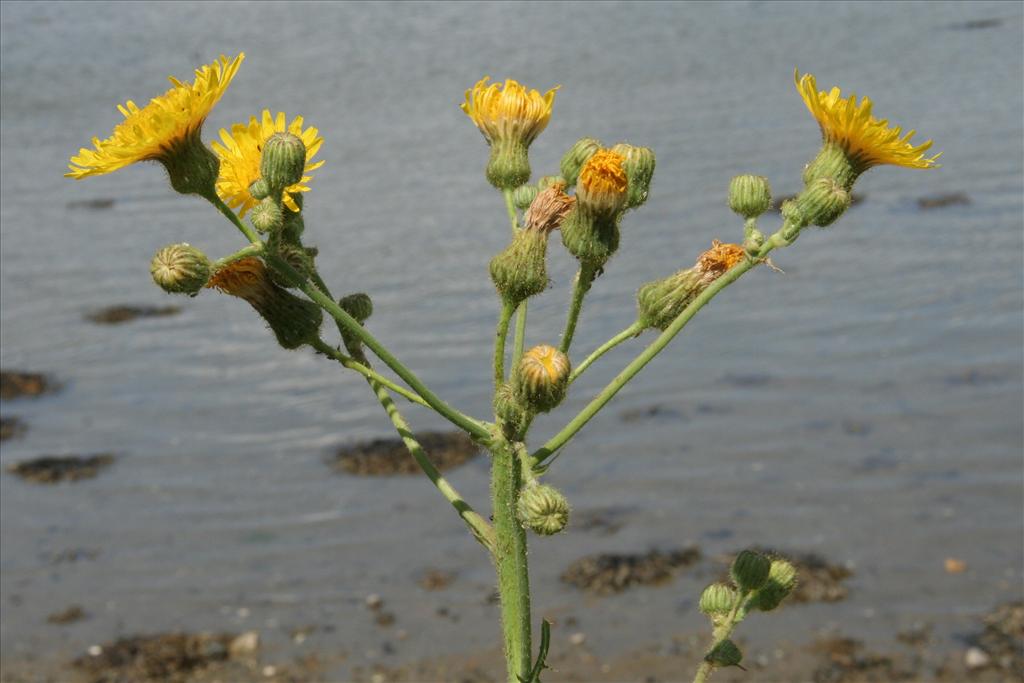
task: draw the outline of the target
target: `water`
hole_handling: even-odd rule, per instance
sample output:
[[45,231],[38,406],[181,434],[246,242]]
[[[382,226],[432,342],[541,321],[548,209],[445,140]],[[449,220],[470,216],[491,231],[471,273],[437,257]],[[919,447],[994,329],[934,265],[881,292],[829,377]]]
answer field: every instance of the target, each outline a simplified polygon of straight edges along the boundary
[[[148,278],[148,258],[162,244],[186,240],[217,256],[241,246],[237,233],[203,202],[173,195],[155,165],[76,183],[61,177],[69,155],[116,123],[115,103],[157,95],[167,73],[183,78],[218,54],[248,53],[242,70],[206,125],[206,137],[265,108],[303,114],[326,138],[306,212],[322,271],[338,293],[363,290],[374,296],[373,331],[436,392],[471,413],[485,416],[496,301],[485,264],[508,240],[502,202],[482,179],[486,147],[458,107],[463,91],[486,73],[543,89],[562,83],[551,124],[530,152],[536,173],[554,172],[562,152],[583,135],[652,146],[659,165],[649,204],[627,218],[621,251],[591,293],[576,339],[581,354],[632,322],[636,287],[688,264],[715,238],[737,240],[742,227],[723,205],[729,177],[746,171],[768,175],[779,197],[798,189],[800,168],[817,151],[817,130],[792,86],[793,66],[875,99],[877,112],[931,137],[944,154],[940,171],[876,168],[857,185],[867,199],[828,232],[813,232],[774,258],[784,275],[760,268],[724,294],[575,440],[549,476],[579,511],[623,508],[627,525],[613,537],[580,532],[534,542],[531,558],[538,613],[576,617],[595,647],[611,651],[704,626],[692,605],[712,565],[665,588],[636,590],[608,600],[585,599],[556,580],[565,565],[582,554],[698,543],[709,556],[756,543],[820,554],[856,568],[847,602],[784,611],[776,624],[794,639],[822,626],[881,641],[919,618],[936,621],[942,646],[976,614],[1020,594],[1022,563],[1022,22],[1014,4],[434,5],[5,3],[2,8],[0,361],[4,367],[46,371],[67,383],[60,394],[2,406],[30,424],[26,437],[3,443],[3,464],[51,453],[116,451],[121,461],[95,480],[45,489],[0,475],[2,560],[0,643],[9,662],[33,651],[59,659],[119,635],[175,629],[260,629],[271,645],[299,625],[334,625],[315,646],[350,655],[340,671],[370,662],[390,633],[373,626],[363,596],[380,592],[410,637],[398,644],[398,659],[491,647],[497,636],[491,567],[439,496],[421,478],[371,480],[331,475],[324,460],[338,443],[391,433],[361,380],[305,352],[282,353],[252,311],[236,300],[211,294],[184,301],[182,315],[111,327],[86,323],[83,313],[115,303],[168,304]],[[550,259],[554,288],[530,307],[529,344],[553,341],[561,329],[574,264],[559,248]],[[579,410],[641,346],[619,347],[580,381],[562,410],[537,422],[536,444]],[[456,486],[485,509],[488,472],[483,459],[452,473]],[[427,567],[460,571],[452,589],[425,594],[413,580]],[[916,198],[959,190],[972,203],[921,212]],[[44,616],[81,603],[92,619],[58,630]],[[96,550],[95,559],[53,565],[52,556],[71,547]],[[624,422],[622,414],[664,404],[675,416]],[[430,413],[408,409],[414,428],[444,428]],[[75,208],[73,201],[115,197],[110,211]],[[965,21],[1002,18],[996,27],[962,31]],[[966,574],[946,574],[945,557],[965,559]],[[435,615],[445,605],[459,621]]]

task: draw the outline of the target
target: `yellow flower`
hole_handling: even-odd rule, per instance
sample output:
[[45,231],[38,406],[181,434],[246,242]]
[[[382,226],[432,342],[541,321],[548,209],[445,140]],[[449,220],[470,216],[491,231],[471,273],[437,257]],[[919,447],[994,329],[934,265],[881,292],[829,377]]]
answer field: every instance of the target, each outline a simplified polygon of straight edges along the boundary
[[485,174],[489,182],[498,189],[512,190],[528,181],[530,174],[528,147],[544,129],[550,119],[554,98],[559,85],[542,95],[536,90],[528,90],[514,80],[506,80],[503,86],[496,83],[488,85],[489,77],[485,77],[465,93],[466,101],[460,106],[483,134],[492,149]]
[[222,55],[215,63],[197,68],[194,84],[183,83],[171,76],[173,87],[141,109],[131,100],[117,107],[125,120],[118,124],[110,137],[105,140],[93,139],[94,150],[81,149],[78,155],[70,158],[69,171],[65,176],[77,179],[110,173],[140,161],[155,160],[164,163],[172,173],[172,185],[175,180],[172,168],[183,150],[195,154],[202,126],[207,116],[225,92],[244,58],[244,53],[240,53],[233,61]]
[[591,156],[580,171],[577,186],[577,198],[579,202],[604,212],[615,212],[622,208],[625,203],[628,186],[628,177],[624,167],[625,158],[618,153],[610,150],[599,150]]
[[503,88],[499,83],[487,84],[489,77],[485,77],[465,93],[466,102],[460,106],[491,144],[497,141],[515,139],[528,146],[544,129],[549,121],[556,92],[560,86],[556,86],[542,96],[538,90],[529,90],[514,80],[506,80]]
[[[218,195],[233,209],[240,209],[240,215],[244,216],[258,201],[250,195],[249,186],[260,177],[261,152],[264,144],[274,133],[289,132],[300,138],[306,147],[306,162],[304,173],[308,174],[322,166],[324,161],[311,162],[323,143],[317,128],[311,127],[303,129],[304,117],[296,116],[290,124],[286,124],[286,115],[281,111],[273,118],[269,110],[263,110],[261,120],[251,116],[248,124],[237,123],[231,126],[231,133],[221,128],[220,135],[223,145],[214,140],[212,146],[220,160],[220,172],[216,187]],[[300,182],[287,188],[284,194],[284,203],[292,212],[299,212],[299,207],[290,194],[308,192],[311,176],[304,174]]]
[[839,88],[835,87],[829,92],[818,91],[814,76],[810,74],[800,75],[796,70],[794,76],[797,88],[807,107],[819,124],[825,142],[837,145],[847,154],[858,173],[877,165],[893,165],[911,168],[932,168],[941,153],[929,158],[923,155],[933,144],[931,139],[915,147],[910,141],[915,131],[903,134],[901,127],[890,128],[887,120],[880,120],[872,116],[872,101],[864,96],[858,105],[856,95],[843,99]]

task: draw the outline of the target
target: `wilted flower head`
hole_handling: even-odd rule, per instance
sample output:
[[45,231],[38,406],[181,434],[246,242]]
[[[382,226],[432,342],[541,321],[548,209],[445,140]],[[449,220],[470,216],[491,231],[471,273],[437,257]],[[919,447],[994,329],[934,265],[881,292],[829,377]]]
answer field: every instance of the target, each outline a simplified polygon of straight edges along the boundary
[[564,190],[564,184],[559,183],[550,186],[540,192],[530,205],[524,215],[524,229],[529,230],[541,231],[547,233],[557,229],[575,202],[575,198],[566,194]]

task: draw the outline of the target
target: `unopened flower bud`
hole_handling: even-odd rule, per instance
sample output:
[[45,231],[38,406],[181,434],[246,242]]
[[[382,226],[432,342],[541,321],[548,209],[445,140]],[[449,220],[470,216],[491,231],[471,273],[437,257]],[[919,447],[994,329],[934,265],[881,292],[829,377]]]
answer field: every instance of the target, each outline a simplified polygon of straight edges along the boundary
[[272,195],[281,193],[284,189],[301,181],[304,173],[306,158],[306,148],[301,138],[291,133],[283,132],[277,132],[270,136],[264,144],[261,157],[260,174]]
[[547,232],[532,230],[520,230],[514,236],[508,247],[493,258],[489,265],[491,277],[503,301],[513,306],[528,298],[544,291],[548,285],[548,278],[546,268]]
[[186,243],[168,245],[158,250],[151,261],[151,274],[156,284],[167,293],[182,293],[194,296],[205,286],[210,276],[211,263],[202,251]]
[[795,200],[800,210],[810,223],[820,227],[825,227],[836,221],[851,205],[851,195],[832,178],[822,177],[811,182]]
[[559,404],[566,395],[571,366],[569,359],[563,352],[551,346],[541,345],[528,350],[521,358],[513,373],[512,380],[515,396],[523,404],[535,412],[548,412]]
[[264,179],[260,178],[249,185],[249,193],[255,200],[262,200],[270,195],[270,189],[267,183]]
[[322,316],[322,310],[313,302],[296,297],[274,283],[265,265],[258,258],[250,257],[231,262],[214,273],[207,286],[246,300],[266,321],[282,347],[286,349],[294,349],[318,339]]
[[574,186],[584,165],[602,146],[599,140],[592,138],[581,138],[569,149],[563,157],[560,164],[561,174],[568,186]]
[[651,149],[644,147],[637,147],[624,143],[618,143],[610,149],[625,158],[623,164],[628,180],[628,186],[626,208],[635,208],[646,202],[648,196],[656,162],[654,153]]
[[727,639],[720,642],[705,656],[705,660],[718,667],[726,667],[738,665],[742,660],[742,653],[733,641]]
[[796,585],[796,569],[790,562],[781,558],[772,559],[767,580],[761,588],[757,590],[750,602],[751,607],[764,611],[770,611],[778,607],[781,602],[792,592]]
[[[313,272],[314,267],[312,257],[307,249],[295,243],[281,241],[276,244],[277,254],[294,270],[305,279]],[[284,272],[280,272],[275,268],[271,267],[270,272],[273,281],[280,286],[288,288],[298,287],[301,283],[294,283]]]
[[529,184],[525,184],[516,188],[513,192],[512,198],[513,204],[517,209],[524,210],[528,208],[538,194],[539,190],[537,186]]
[[356,293],[345,296],[339,300],[339,306],[359,323],[362,324],[373,314],[373,306],[372,301],[368,294],[364,293]]
[[699,604],[699,608],[701,612],[709,616],[719,616],[728,614],[733,608],[738,597],[735,590],[731,587],[722,583],[714,583],[705,588],[700,598]]
[[259,232],[263,234],[274,232],[281,228],[284,222],[284,217],[282,209],[279,203],[270,197],[266,197],[253,207],[250,213],[250,220],[254,228]]
[[564,529],[567,523],[570,510],[567,500],[563,494],[552,486],[544,484],[535,484],[527,486],[521,493],[517,505],[518,516],[523,525],[540,535],[552,535]]
[[737,555],[731,567],[731,576],[737,587],[742,591],[747,592],[759,589],[764,585],[768,578],[771,565],[771,561],[762,554],[748,550],[744,550]]
[[755,218],[766,212],[771,207],[771,191],[767,180],[764,176],[748,175],[741,175],[733,178],[729,187],[729,205],[731,210],[745,218]]
[[[354,293],[341,298],[338,303],[340,307],[361,325],[372,315],[373,309],[372,301],[367,293]],[[362,341],[345,327],[341,327],[342,341],[349,353],[358,359],[363,358]]]

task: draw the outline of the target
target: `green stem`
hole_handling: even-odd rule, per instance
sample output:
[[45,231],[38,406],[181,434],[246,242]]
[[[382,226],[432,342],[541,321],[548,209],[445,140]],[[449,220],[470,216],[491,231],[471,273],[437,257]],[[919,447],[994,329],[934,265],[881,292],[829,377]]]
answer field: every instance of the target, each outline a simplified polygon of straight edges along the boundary
[[496,390],[505,380],[505,372],[504,365],[506,341],[510,322],[514,309],[514,305],[509,302],[503,302],[497,326],[494,350],[494,359],[493,363],[494,371],[494,382]]
[[[516,320],[513,346],[512,367],[517,364],[523,353],[525,341],[525,333],[527,313],[527,303],[524,301],[520,303],[516,313]],[[505,188],[503,195],[513,235],[521,229],[519,225],[516,211],[513,199],[513,191]]]
[[374,378],[366,378],[388,415],[410,453],[428,478],[452,505],[469,528],[474,537],[492,553],[496,546],[495,532],[491,525],[470,506],[450,483],[445,479],[431,462],[418,442],[383,385]]
[[303,277],[283,259],[275,254],[265,254],[265,258],[303,293],[330,315],[350,334],[358,339],[387,365],[415,392],[425,400],[430,407],[454,424],[476,438],[489,441],[491,434],[485,424],[460,412],[446,403],[427,387],[415,374],[396,358],[368,331],[338,305],[333,299]]
[[509,683],[517,683],[528,678],[531,670],[531,624],[526,532],[516,515],[517,500],[523,483],[520,459],[525,456],[525,451],[519,452],[508,442],[500,442],[492,449],[492,474],[491,487],[494,525],[497,539],[494,554],[501,604],[503,635]]
[[263,248],[263,244],[251,244],[234,253],[216,260],[211,265],[211,269],[214,273],[221,268],[229,264],[247,257],[262,255]]
[[590,289],[596,274],[596,269],[592,266],[582,262],[574,282],[573,293],[560,348],[563,353],[568,353],[582,307],[585,295]]
[[603,355],[621,343],[640,334],[643,330],[643,326],[639,322],[635,322],[610,339],[593,352],[572,371],[569,380],[570,384],[584,372],[589,366]]
[[375,381],[412,402],[430,408],[429,404],[421,397],[398,384],[393,382],[375,371],[341,352],[321,339],[317,339],[311,345],[319,352],[339,362],[342,366],[355,371],[367,378]]
[[518,363],[524,352],[527,309],[527,302],[524,300],[519,306],[517,311],[513,345],[512,368]]
[[204,197],[215,207],[233,223],[253,245],[259,245],[261,242],[258,235],[253,229],[242,222],[234,211],[229,208],[216,194]]
[[756,257],[746,259],[729,270],[716,280],[689,305],[672,323],[665,331],[631,362],[575,417],[566,426],[539,449],[530,456],[534,465],[539,464],[563,446],[598,412],[681,331],[688,321],[718,293],[760,262],[772,249],[785,243],[781,237],[776,238],[780,231],[764,244]]

